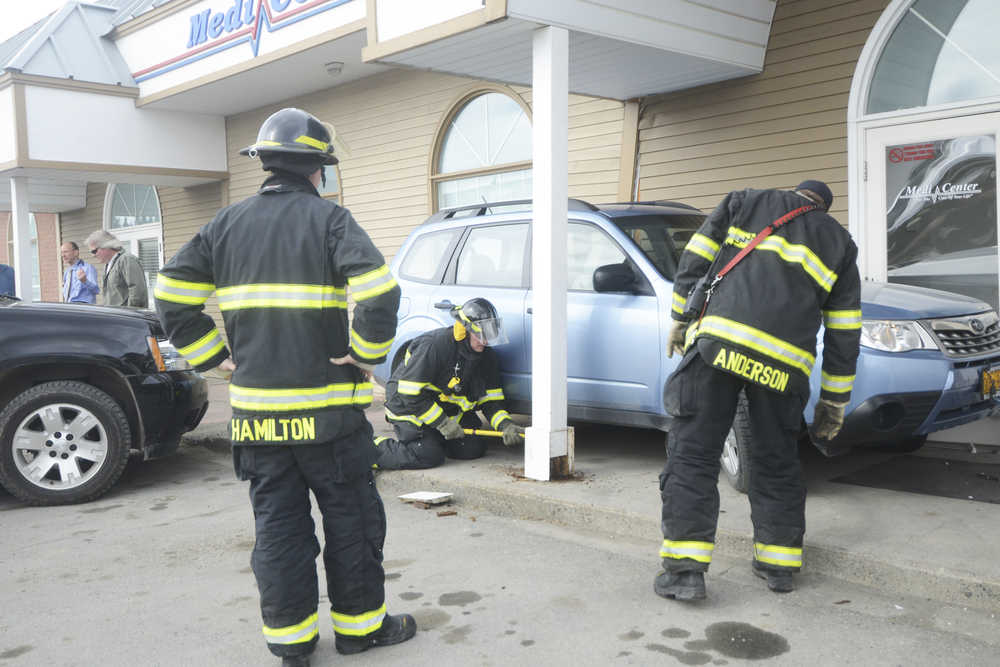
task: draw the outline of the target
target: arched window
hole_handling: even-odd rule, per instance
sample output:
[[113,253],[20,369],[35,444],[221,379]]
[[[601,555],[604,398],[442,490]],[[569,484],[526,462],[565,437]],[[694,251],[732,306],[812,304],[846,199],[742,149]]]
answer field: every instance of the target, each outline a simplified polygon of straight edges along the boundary
[[443,128],[435,163],[435,172],[432,176],[435,204],[438,209],[490,201],[499,201],[531,198],[532,177],[531,173],[532,141],[531,125],[525,108],[510,96],[497,92],[484,92],[466,98],[458,104]]
[[[30,253],[32,265],[32,301],[41,301],[40,267],[36,221],[33,213],[29,213],[28,223],[29,225],[29,233]],[[10,259],[10,265],[14,266],[14,239],[13,214],[10,218],[8,232],[7,236],[8,240],[8,256]]]
[[320,195],[337,203],[342,204],[341,184],[339,166],[339,164],[325,167],[326,185],[321,184],[318,190]]
[[883,49],[873,76],[866,107],[868,114],[1000,97],[1000,42],[994,36],[1000,17],[1000,4],[993,0],[917,0],[905,11]]
[[147,285],[151,294],[156,275],[163,262],[162,251],[162,224],[160,204],[155,186],[136,184],[109,184],[107,192],[104,211],[104,227],[122,241],[123,247],[138,258],[147,276]]

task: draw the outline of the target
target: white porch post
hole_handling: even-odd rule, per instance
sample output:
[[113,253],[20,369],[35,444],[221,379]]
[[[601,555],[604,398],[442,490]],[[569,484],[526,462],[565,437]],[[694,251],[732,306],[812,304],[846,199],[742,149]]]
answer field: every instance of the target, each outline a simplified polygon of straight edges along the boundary
[[536,30],[533,37],[533,211],[532,234],[532,425],[526,432],[524,471],[527,478],[550,480],[550,459],[566,455],[572,460],[572,441],[567,428],[567,398],[566,301],[567,271],[566,265],[568,173],[568,31],[563,28],[548,26]]
[[11,199],[11,213],[13,225],[13,255],[11,259],[15,274],[15,295],[24,301],[32,301],[32,264],[29,228],[29,210],[27,184],[27,178],[23,176],[10,177]]

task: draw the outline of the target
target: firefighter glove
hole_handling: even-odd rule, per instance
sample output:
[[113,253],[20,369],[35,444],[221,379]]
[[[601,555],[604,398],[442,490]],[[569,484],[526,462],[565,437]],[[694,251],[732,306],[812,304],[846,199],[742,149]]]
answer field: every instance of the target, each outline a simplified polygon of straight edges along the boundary
[[684,353],[686,332],[690,323],[685,321],[673,320],[670,328],[667,349],[667,356],[671,358],[675,352],[681,357]]
[[821,440],[832,440],[839,432],[844,422],[844,412],[847,402],[837,402],[821,398],[816,404],[812,428],[813,436]]
[[502,429],[502,441],[505,446],[513,446],[522,442],[525,429],[509,419],[504,425]]
[[461,425],[457,421],[447,418],[441,422],[443,423],[436,426],[437,430],[443,435],[446,440],[454,440],[463,438],[465,434]]

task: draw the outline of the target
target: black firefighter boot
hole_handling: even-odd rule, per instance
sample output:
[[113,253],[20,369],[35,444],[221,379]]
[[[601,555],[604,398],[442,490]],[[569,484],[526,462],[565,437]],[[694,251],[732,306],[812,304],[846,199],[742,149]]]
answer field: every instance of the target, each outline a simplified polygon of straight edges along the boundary
[[706,592],[703,572],[690,570],[678,572],[661,571],[654,580],[654,592],[661,597],[683,601],[701,600],[706,598]]
[[752,564],[753,572],[756,576],[766,580],[769,589],[774,592],[779,593],[785,593],[795,591],[792,571],[780,571],[766,568],[757,561],[755,559]]
[[401,643],[411,639],[415,634],[417,629],[414,617],[408,614],[388,615],[384,617],[381,627],[375,632],[363,637],[353,637],[337,634],[335,642],[336,650],[342,654],[354,654],[362,652],[374,647],[385,646]]
[[310,667],[310,660],[308,655],[298,655],[296,656],[286,656],[282,658],[282,667]]

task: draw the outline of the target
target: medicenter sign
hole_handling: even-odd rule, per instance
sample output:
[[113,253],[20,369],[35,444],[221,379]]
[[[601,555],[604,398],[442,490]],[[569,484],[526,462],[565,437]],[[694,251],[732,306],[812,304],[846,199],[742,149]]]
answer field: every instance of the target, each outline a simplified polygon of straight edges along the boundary
[[184,87],[222,72],[232,73],[272,54],[294,52],[295,45],[365,18],[365,0],[203,0],[166,15],[153,23],[132,31],[125,29],[116,44],[126,61],[143,97]]

